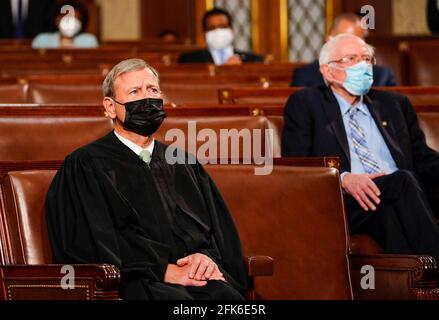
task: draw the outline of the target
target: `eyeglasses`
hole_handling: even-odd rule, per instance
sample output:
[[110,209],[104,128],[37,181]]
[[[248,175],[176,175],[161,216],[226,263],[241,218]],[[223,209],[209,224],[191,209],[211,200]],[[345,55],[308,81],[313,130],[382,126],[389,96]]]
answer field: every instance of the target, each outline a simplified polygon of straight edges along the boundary
[[329,61],[328,64],[333,63],[340,63],[346,65],[353,65],[358,63],[364,61],[369,64],[374,65],[376,64],[376,59],[374,56],[368,55],[348,55],[340,59]]

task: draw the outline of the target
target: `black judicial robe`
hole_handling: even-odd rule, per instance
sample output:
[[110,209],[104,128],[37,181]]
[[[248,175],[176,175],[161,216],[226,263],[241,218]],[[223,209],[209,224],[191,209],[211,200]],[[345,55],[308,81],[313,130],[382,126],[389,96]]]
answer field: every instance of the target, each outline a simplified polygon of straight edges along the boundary
[[156,140],[151,162],[149,167],[111,132],[104,137],[75,151],[67,157],[50,186],[46,200],[46,219],[53,257],[53,263],[109,263],[118,267],[122,275],[121,297],[128,299],[178,299],[185,296],[185,286],[163,284],[166,266],[187,255],[198,252],[208,255],[217,263],[223,273],[228,285],[242,292],[247,284],[239,237],[230,213],[214,183],[200,164],[168,164],[165,158],[166,146]]

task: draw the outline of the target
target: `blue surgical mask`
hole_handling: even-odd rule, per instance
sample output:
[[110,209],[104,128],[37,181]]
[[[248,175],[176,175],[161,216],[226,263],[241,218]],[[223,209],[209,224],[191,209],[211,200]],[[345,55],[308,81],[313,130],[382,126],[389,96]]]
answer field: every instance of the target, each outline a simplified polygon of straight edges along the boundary
[[352,66],[345,68],[346,75],[346,79],[343,83],[343,87],[350,93],[355,96],[361,96],[367,93],[370,89],[372,85],[373,81],[373,70],[372,66],[364,61],[362,61]]

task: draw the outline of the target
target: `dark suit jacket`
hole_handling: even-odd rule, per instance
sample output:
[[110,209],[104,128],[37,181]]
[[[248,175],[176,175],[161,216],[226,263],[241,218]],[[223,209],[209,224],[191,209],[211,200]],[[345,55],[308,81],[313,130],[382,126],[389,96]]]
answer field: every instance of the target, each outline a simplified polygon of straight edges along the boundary
[[[32,38],[42,32],[47,32],[54,31],[55,26],[53,21],[55,0],[29,0],[28,5],[28,11],[26,21],[25,19],[24,32],[25,38]],[[15,38],[15,26],[13,20],[11,6],[9,0],[2,0],[0,3],[0,38]]]
[[[298,86],[302,87],[311,86],[324,85],[324,81],[319,69],[319,61],[315,61],[307,65],[298,68],[293,71],[292,80],[291,86]],[[376,64],[373,68],[373,75],[374,81],[373,86],[396,86],[396,80],[394,75],[392,71],[388,68]]]
[[428,24],[430,31],[434,33],[438,33],[439,31],[439,5],[436,0],[428,0],[427,9],[427,18]]
[[[204,50],[200,50],[181,54],[178,60],[178,63],[215,63],[208,49]],[[262,56],[244,52],[234,50],[236,54],[240,55],[241,59],[244,63],[251,62],[262,62],[265,60]]]
[[[339,105],[332,91],[324,86],[306,88],[292,95],[287,102],[284,113],[285,122],[282,140],[282,156],[296,156],[300,157],[317,156],[340,156],[341,172],[350,171],[350,158],[348,140]],[[416,113],[407,97],[395,93],[379,91],[372,89],[363,99],[374,119],[399,169],[413,171],[419,175],[424,182],[437,182],[439,178],[439,154],[426,145],[424,134],[419,127]]]

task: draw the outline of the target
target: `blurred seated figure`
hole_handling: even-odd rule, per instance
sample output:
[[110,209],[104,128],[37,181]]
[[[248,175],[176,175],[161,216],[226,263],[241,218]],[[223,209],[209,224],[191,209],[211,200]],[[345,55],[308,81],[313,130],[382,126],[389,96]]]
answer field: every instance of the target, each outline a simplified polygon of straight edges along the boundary
[[200,50],[182,54],[179,58],[178,63],[214,63],[217,65],[239,65],[248,62],[263,62],[263,57],[258,55],[235,50],[233,46],[234,36],[234,31],[232,25],[232,18],[229,12],[219,8],[215,8],[206,12],[203,17],[202,26],[208,48],[204,50]]
[[180,38],[180,37],[179,33],[175,31],[170,29],[168,29],[161,31],[158,35],[158,39],[163,43],[178,43]]
[[[353,13],[342,13],[334,19],[330,28],[329,33],[326,37],[326,42],[339,34],[346,33],[353,34],[363,39],[367,36],[367,30],[361,27],[361,21],[360,17]],[[319,63],[317,59],[314,62],[294,70],[293,73],[291,86],[307,86],[324,85],[324,81],[322,75],[319,70]],[[395,86],[397,85],[394,73],[388,67],[377,65],[373,65],[373,86]]]
[[11,39],[29,39],[33,38],[38,34],[42,32],[46,32],[50,30],[52,21],[51,20],[47,13],[52,11],[55,5],[56,0],[2,0],[0,3],[0,38]]
[[427,16],[428,24],[429,28],[432,33],[439,33],[439,1],[435,0],[428,0],[427,5]]
[[[86,8],[79,2],[67,1],[61,3],[58,5],[54,15],[54,22],[57,28],[57,31],[52,33],[42,33],[36,36],[32,42],[32,48],[94,48],[98,47],[98,41],[94,34],[83,32],[87,27],[88,23],[88,13]],[[73,8],[72,12],[69,11]]]

